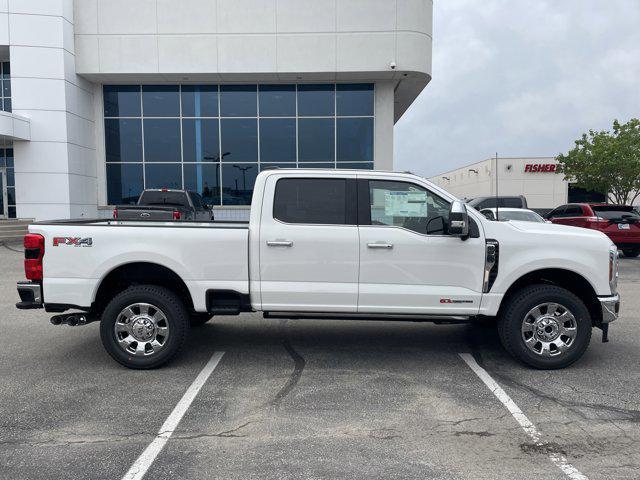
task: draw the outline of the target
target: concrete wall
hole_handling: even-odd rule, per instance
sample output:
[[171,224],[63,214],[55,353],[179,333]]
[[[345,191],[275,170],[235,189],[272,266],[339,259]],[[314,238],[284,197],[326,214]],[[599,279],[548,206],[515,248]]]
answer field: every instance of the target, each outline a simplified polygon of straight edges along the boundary
[[100,82],[137,81],[214,81],[218,82],[249,81],[295,81],[386,80],[395,82],[395,120],[403,113],[431,78],[432,0],[108,0],[75,0],[77,66],[78,73]]
[[0,2],[0,39],[10,46],[13,112],[31,119],[31,141],[14,141],[17,213],[19,217],[62,218],[96,215],[96,171],[93,96],[91,84],[75,74],[75,49],[73,31],[73,0],[13,0]]
[[[525,172],[525,164],[556,164],[554,157],[547,157],[507,158],[498,158],[498,195],[506,196],[513,195],[523,195],[527,198],[528,204],[531,208],[552,208],[567,202],[568,184],[564,179],[563,175],[549,172]],[[496,195],[495,174],[495,159],[488,159],[429,178],[433,182],[460,198],[471,198],[481,196]],[[477,170],[477,174],[470,170]],[[446,176],[449,180],[442,178]]]

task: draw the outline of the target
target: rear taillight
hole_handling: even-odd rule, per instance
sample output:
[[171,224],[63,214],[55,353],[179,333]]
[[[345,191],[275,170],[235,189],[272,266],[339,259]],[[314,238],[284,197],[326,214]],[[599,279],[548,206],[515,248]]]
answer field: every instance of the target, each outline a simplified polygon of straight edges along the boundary
[[44,236],[37,234],[28,234],[24,236],[25,259],[24,261],[25,275],[28,280],[43,280],[43,271],[44,241]]
[[173,218],[174,220],[178,220],[181,219],[181,213],[179,211],[175,210],[173,212]]
[[588,228],[605,228],[610,222],[604,218],[595,216],[590,216],[592,217],[586,217],[585,220]]
[[118,212],[117,208],[114,208],[113,211],[113,215],[112,213],[113,219],[117,219],[118,217]]

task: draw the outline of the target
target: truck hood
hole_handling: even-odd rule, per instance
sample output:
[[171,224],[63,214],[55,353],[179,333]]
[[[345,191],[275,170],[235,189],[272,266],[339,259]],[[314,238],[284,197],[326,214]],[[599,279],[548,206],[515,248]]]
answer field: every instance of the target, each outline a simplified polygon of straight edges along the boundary
[[549,223],[543,223],[520,221],[508,221],[507,223],[517,230],[531,234],[550,235],[560,235],[564,237],[570,236],[579,239],[591,239],[606,240],[609,245],[614,243],[602,232],[585,228]]

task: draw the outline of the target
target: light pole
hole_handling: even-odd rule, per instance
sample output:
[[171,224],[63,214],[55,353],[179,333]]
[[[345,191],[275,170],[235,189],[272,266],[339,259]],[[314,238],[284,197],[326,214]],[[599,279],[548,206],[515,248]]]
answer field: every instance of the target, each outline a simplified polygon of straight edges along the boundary
[[242,172],[243,182],[243,191],[246,192],[246,172],[249,170],[253,168],[253,166],[241,167],[237,165],[233,165],[233,167],[238,169]]

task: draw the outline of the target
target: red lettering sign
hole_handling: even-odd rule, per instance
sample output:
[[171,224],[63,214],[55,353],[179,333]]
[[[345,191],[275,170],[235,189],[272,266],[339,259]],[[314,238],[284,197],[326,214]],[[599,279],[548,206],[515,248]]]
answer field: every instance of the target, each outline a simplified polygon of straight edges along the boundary
[[524,171],[530,173],[537,173],[541,172],[554,173],[557,171],[557,164],[526,164]]

